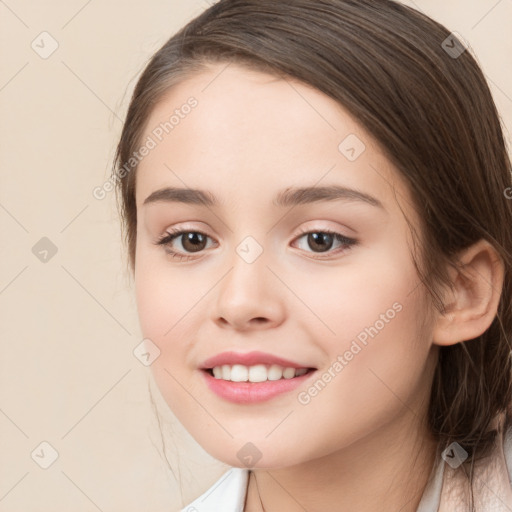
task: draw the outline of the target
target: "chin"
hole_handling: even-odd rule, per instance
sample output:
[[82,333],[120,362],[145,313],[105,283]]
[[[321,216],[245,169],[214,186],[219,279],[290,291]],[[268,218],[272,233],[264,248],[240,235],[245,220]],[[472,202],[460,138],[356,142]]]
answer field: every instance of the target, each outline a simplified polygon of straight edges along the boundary
[[294,446],[283,447],[281,439],[277,437],[272,441],[264,438],[252,437],[253,441],[249,441],[249,436],[246,436],[245,440],[233,439],[227,442],[212,443],[212,439],[195,439],[202,447],[206,451],[214,458],[230,466],[249,469],[276,469],[300,464],[304,462],[308,459],[307,454],[302,451],[299,454],[296,447],[301,445],[298,441]]

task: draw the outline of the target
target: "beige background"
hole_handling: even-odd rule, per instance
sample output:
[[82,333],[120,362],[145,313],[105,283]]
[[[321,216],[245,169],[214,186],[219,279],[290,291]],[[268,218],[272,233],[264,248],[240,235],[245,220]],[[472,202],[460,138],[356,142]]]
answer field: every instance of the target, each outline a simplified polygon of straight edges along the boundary
[[[206,0],[154,0],[150,2],[82,0],[31,2],[24,0],[0,0],[0,43],[3,55],[0,70],[0,176],[0,297],[1,325],[0,388],[0,511],[149,512],[174,511],[182,506],[178,480],[182,481],[185,504],[213,483],[226,468],[199,448],[158,400],[170,436],[167,451],[176,476],[168,468],[148,393],[149,371],[131,352],[141,341],[131,284],[126,273],[113,192],[100,202],[91,193],[108,178],[114,149],[135,79],[150,55],[182,25],[208,7]],[[498,107],[510,132],[512,124],[512,0],[466,1],[418,0],[409,3],[461,34],[469,42],[487,76]],[[46,254],[48,241],[38,242],[46,236],[58,251]],[[52,446],[59,456],[46,470],[39,466],[52,462]],[[38,54],[50,51],[56,40],[58,49],[45,59]]]

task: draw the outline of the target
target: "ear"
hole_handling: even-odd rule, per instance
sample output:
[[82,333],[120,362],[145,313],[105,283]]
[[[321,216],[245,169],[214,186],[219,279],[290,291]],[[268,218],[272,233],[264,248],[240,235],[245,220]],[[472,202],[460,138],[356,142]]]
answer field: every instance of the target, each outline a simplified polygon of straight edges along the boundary
[[442,346],[451,345],[478,337],[488,329],[496,315],[502,291],[504,275],[504,267],[502,259],[491,244],[482,239],[458,254],[458,260],[463,267],[459,270],[450,267],[449,271],[453,288],[447,290],[444,297],[445,313],[437,313],[433,336],[433,343]]

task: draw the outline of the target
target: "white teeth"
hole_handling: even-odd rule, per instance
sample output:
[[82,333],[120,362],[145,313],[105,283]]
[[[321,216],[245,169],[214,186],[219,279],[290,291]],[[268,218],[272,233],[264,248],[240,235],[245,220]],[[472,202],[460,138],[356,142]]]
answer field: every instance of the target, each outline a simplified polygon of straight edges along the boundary
[[247,367],[240,365],[236,364],[231,367],[231,371],[230,380],[234,382],[243,382],[248,380],[249,376],[249,371]]
[[283,374],[283,368],[277,365],[271,365],[267,372],[267,379],[273,381],[281,379]]
[[294,377],[295,375],[295,369],[293,368],[285,368],[283,372],[283,378],[288,379],[290,379]]
[[224,365],[221,367],[222,373],[222,379],[225,380],[231,380],[231,366],[229,365]]
[[262,365],[257,365],[249,367],[248,376],[248,380],[251,382],[262,382],[267,380],[267,370],[265,365],[261,364]]
[[269,366],[260,364],[248,367],[239,364],[227,365],[217,366],[212,369],[215,378],[235,382],[255,382],[274,381],[282,379],[289,379],[306,374],[308,370],[304,368],[297,369],[289,367],[283,367],[274,364]]

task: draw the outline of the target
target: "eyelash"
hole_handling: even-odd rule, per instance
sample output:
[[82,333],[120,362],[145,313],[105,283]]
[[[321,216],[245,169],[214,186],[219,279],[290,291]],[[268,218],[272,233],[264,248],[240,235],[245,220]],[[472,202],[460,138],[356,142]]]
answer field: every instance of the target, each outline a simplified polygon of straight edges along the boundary
[[[185,255],[170,248],[170,245],[173,240],[186,233],[196,233],[211,238],[203,232],[197,230],[183,229],[171,229],[170,232],[167,232],[158,239],[155,243],[155,245],[162,245],[167,253],[173,258],[177,258],[179,260],[188,260],[195,259],[194,256]],[[317,230],[302,230],[295,239],[301,239],[305,234],[318,233],[333,235],[336,240],[346,246],[345,249],[330,251],[326,253],[317,253],[320,254],[336,254],[339,252],[343,252],[353,246],[357,245],[358,241],[355,239],[347,237],[335,231],[327,229],[321,229]],[[313,259],[321,260],[327,258],[321,257],[313,257]]]

